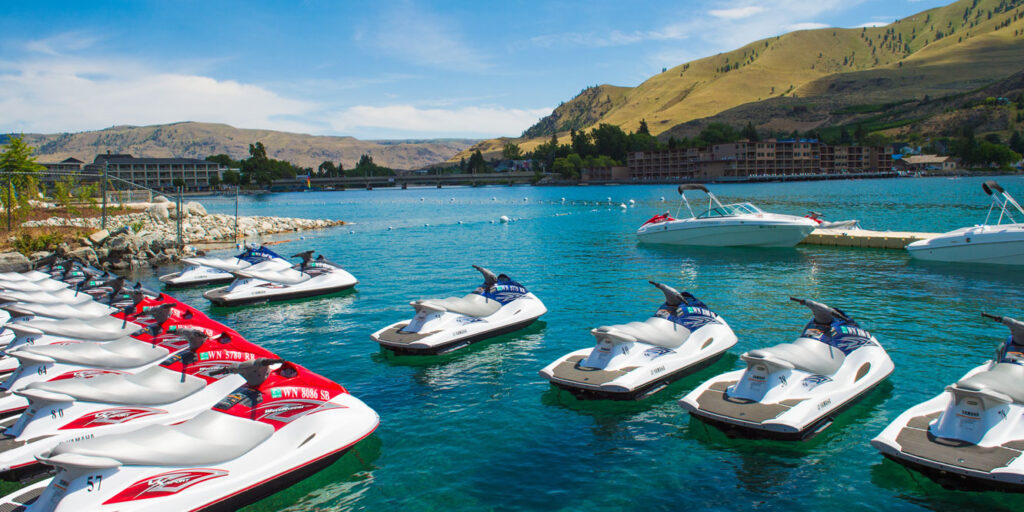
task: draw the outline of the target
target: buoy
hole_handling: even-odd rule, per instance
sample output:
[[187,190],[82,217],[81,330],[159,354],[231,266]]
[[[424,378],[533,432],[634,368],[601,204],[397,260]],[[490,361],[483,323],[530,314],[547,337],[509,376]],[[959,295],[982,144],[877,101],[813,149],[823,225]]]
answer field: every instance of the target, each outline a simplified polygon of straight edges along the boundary
[[561,199],[562,204],[563,203],[567,200],[563,197]]
[[429,223],[425,223],[424,226],[424,227],[428,227],[430,226]]
[[393,230],[393,227],[392,226],[388,226],[387,229],[389,231]]
[[622,209],[626,209],[627,207],[624,203],[620,203],[619,208]]
[[350,230],[349,232],[350,234],[354,234],[354,230]]
[[523,200],[524,202],[528,201],[528,197],[524,197]]
[[510,220],[508,216],[504,216],[504,215],[500,217],[499,220],[502,223],[508,223]]
[[496,197],[492,196],[491,200],[494,201],[496,200]]
[[492,224],[495,222],[492,220],[490,220],[489,223]]
[[661,202],[664,202],[665,200],[664,196],[661,196],[660,199]]
[[607,200],[610,204],[612,200],[611,197],[607,197]]
[[635,200],[631,199],[629,201],[630,206],[631,205],[635,205]]
[[421,197],[419,199],[421,202],[425,200],[423,199],[425,198]]
[[461,225],[464,223],[461,221],[457,221],[457,224]]

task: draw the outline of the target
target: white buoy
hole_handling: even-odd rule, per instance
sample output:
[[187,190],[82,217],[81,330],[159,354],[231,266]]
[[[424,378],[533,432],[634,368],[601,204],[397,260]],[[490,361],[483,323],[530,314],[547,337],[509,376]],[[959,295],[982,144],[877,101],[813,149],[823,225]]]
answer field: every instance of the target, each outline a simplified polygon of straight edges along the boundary
[[507,223],[511,220],[510,219],[508,216],[504,216],[504,215],[500,217],[499,220],[502,223]]
[[393,227],[392,226],[388,226],[387,229],[389,231],[393,230]]
[[661,196],[660,199],[661,202],[664,202],[665,201],[665,197],[663,196]]
[[622,203],[620,203],[619,208],[621,209],[625,209],[627,208],[626,204]]
[[461,221],[457,221],[457,224],[461,225],[464,223]]
[[563,196],[561,199],[561,203],[565,203],[566,200]]
[[490,225],[491,224],[494,224],[494,220],[489,220]]
[[611,197],[607,197],[607,201],[610,203],[612,202],[612,198]]
[[349,234],[350,232],[350,234],[354,234],[354,230],[350,230]]
[[429,223],[425,223],[424,226],[424,227],[428,227],[430,226]]
[[421,202],[425,200],[423,199],[425,198],[421,197],[419,199]]
[[525,202],[529,201],[528,200],[528,197],[524,197],[523,200]]
[[630,206],[635,205],[635,200],[631,199],[629,201]]
[[496,197],[492,196],[491,200],[494,201],[496,200]]

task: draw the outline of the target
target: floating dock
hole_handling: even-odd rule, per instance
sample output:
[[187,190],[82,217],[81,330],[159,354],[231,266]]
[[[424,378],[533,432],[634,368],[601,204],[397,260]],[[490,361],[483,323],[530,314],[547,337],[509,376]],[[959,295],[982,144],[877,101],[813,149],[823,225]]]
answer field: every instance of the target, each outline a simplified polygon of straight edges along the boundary
[[877,231],[858,229],[851,230],[835,229],[817,229],[800,243],[804,245],[815,245],[845,247],[860,247],[903,250],[909,244],[921,240],[928,239],[938,236],[938,233],[885,231]]

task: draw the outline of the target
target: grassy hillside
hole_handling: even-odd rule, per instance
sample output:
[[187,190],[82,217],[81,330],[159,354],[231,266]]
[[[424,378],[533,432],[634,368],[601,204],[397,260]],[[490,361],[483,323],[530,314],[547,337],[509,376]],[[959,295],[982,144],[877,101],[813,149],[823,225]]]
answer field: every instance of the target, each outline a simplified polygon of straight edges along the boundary
[[474,140],[452,139],[413,141],[363,141],[351,137],[317,136],[267,130],[241,129],[222,124],[184,122],[171,124],[138,127],[132,126],[118,126],[102,130],[69,134],[25,134],[26,142],[38,148],[39,161],[57,161],[71,156],[90,163],[98,152],[129,153],[135,156],[204,158],[209,155],[224,153],[236,159],[248,158],[248,145],[258,141],[263,142],[271,158],[289,161],[299,166],[316,168],[323,161],[341,162],[347,168],[353,168],[362,154],[370,154],[377,164],[399,169],[413,169],[444,161],[473,144]]
[[[525,132],[517,142],[525,149],[531,149],[557,131],[561,138],[569,128],[586,128],[566,121],[591,118],[565,115],[572,112],[601,113],[588,126],[604,121],[634,132],[645,118],[653,135],[662,134],[685,122],[707,118],[744,105],[757,112],[759,104],[791,104],[795,100],[811,101],[830,112],[848,105],[892,102],[940,96],[972,90],[1024,70],[1024,0],[962,0],[949,5],[925,11],[883,27],[848,29],[825,29],[798,31],[751,43],[735,50],[686,63],[654,76],[634,88],[599,86],[596,90],[614,90],[617,95],[612,102],[604,95],[591,93],[591,87]],[[829,119],[813,119],[796,123],[770,117],[756,119],[762,127],[791,126],[793,130],[819,126]],[[493,152],[501,148],[485,140],[473,148]]]

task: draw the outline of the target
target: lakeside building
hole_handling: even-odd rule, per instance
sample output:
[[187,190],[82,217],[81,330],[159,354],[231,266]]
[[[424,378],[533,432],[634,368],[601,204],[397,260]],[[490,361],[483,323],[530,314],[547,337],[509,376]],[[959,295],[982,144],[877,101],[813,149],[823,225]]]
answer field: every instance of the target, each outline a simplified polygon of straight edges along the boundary
[[791,139],[787,140],[746,141],[720,144],[698,148],[685,148],[629,153],[627,160],[630,180],[696,179],[707,180],[754,177],[773,177],[878,173],[892,172],[892,147],[844,146],[830,146],[813,139]]
[[[175,189],[174,180],[183,180],[186,191],[210,191],[210,178],[215,175],[219,178],[227,168],[217,163],[204,160],[187,158],[136,158],[129,154],[107,154],[96,155],[93,163],[85,165],[83,173],[101,176],[106,166],[109,177],[118,178],[155,190],[171,192]],[[126,184],[122,182],[113,184],[117,188],[124,188]]]
[[82,172],[83,168],[84,162],[73,157],[69,157],[59,162],[40,162],[39,164],[46,168],[41,175],[39,181],[45,187],[49,188],[51,187],[66,176],[70,175],[78,179]]
[[899,166],[910,172],[930,172],[928,171],[950,172],[955,171],[957,167],[956,161],[952,158],[948,156],[941,156],[933,154],[906,156],[899,160]]

